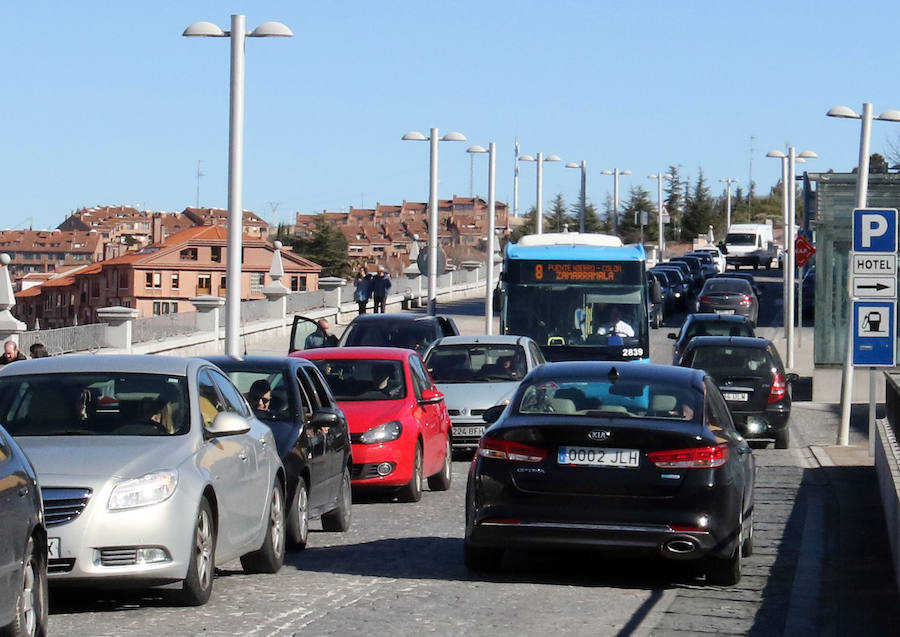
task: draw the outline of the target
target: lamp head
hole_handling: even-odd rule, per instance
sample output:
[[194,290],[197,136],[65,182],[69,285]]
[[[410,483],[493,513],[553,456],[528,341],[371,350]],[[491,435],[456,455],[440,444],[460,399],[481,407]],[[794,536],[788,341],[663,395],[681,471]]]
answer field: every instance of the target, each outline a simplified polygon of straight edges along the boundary
[[627,169],[623,169],[625,170],[620,170],[619,173],[621,175],[631,175],[632,173],[633,172]]
[[456,131],[451,131],[443,136],[440,141],[467,141],[466,137],[462,134]]
[[186,28],[183,33],[183,37],[225,37],[231,34],[224,31],[216,25],[211,22],[203,21],[193,23]]
[[768,152],[766,156],[772,158],[778,158],[783,159],[787,157],[787,156],[784,152],[777,150],[773,150]]
[[570,168],[581,168],[580,164],[575,163],[573,162],[570,162],[566,163],[565,167]]
[[900,110],[890,109],[880,114],[876,119],[896,122],[900,122]]
[[531,162],[536,161],[534,157],[530,155],[526,154],[525,154],[518,156],[518,160],[523,161],[527,161]]
[[466,151],[466,152],[471,153],[487,153],[488,151],[483,147],[479,145],[474,145],[469,147]]
[[816,152],[809,150],[805,150],[798,154],[798,158],[814,159],[819,157]]
[[560,157],[559,156],[554,154],[550,154],[543,159],[544,162],[557,162],[561,161]]
[[268,21],[260,25],[247,35],[250,37],[293,37],[293,32],[285,25],[279,22],[273,21]]
[[402,136],[401,140],[410,141],[428,141],[429,138],[425,136],[420,132],[416,131],[410,131]]
[[842,118],[861,118],[858,114],[850,108],[846,106],[837,106],[830,109],[826,114],[828,116]]

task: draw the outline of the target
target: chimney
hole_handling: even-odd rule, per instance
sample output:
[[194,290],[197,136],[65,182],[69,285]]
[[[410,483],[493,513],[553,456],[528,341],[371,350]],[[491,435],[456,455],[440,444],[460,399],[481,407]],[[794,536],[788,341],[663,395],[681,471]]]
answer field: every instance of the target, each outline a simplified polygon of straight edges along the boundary
[[163,242],[162,213],[153,213],[151,220],[151,243],[155,244]]

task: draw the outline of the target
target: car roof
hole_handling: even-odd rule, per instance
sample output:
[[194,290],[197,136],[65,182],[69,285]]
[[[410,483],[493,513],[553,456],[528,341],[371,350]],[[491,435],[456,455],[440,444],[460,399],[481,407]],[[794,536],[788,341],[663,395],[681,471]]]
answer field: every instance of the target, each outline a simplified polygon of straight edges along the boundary
[[410,349],[390,347],[358,346],[348,346],[346,347],[331,347],[301,350],[292,353],[291,357],[302,357],[311,360],[341,359],[401,360],[407,360],[410,354],[417,355],[415,351]]
[[750,323],[749,317],[733,314],[734,315],[713,313],[693,313],[686,316],[685,323],[689,320],[692,322],[719,322],[742,323]]
[[105,355],[66,355],[19,361],[0,367],[0,377],[20,374],[85,373],[107,371],[127,373],[135,372],[178,375],[185,376],[189,370],[206,362],[199,358],[153,355],[121,354],[109,354]]
[[467,335],[463,336],[452,336],[442,337],[436,340],[431,346],[432,348],[440,346],[451,345],[490,344],[507,345],[518,344],[524,346],[527,342],[531,340],[529,337],[520,335]]
[[[620,380],[645,381],[650,380],[675,384],[681,383],[698,388],[702,387],[703,371],[669,365],[606,361],[567,361],[546,363],[534,369],[529,375],[533,384],[556,380],[580,380],[586,377],[607,378],[614,367]],[[684,374],[683,370],[690,372]]]
[[310,364],[308,360],[298,357],[270,356],[238,356],[217,355],[213,356],[205,356],[204,359],[224,369],[244,367],[248,368],[267,369],[283,369],[286,365],[293,364],[305,365]]
[[440,316],[436,316],[419,314],[395,313],[381,313],[377,314],[360,314],[351,321],[351,325],[359,323],[378,322],[431,322],[444,317]]
[[739,347],[761,349],[766,349],[772,345],[771,340],[760,337],[743,337],[721,336],[697,336],[692,338],[688,345],[688,349],[695,349],[701,347]]

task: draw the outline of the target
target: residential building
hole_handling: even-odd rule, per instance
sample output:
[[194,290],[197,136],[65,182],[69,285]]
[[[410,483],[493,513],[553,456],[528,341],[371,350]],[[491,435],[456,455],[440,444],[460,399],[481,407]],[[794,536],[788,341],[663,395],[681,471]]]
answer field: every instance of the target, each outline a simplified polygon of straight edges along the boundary
[[60,268],[86,264],[99,260],[103,255],[103,243],[100,233],[87,231],[39,230],[2,230],[0,234],[0,252],[7,253],[11,258],[10,273],[14,280],[30,273],[48,273]]

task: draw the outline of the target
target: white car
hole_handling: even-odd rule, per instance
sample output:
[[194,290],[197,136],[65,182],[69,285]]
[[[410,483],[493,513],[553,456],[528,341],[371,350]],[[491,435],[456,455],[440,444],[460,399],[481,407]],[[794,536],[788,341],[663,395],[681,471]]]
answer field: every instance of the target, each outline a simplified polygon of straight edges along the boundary
[[713,260],[719,273],[724,273],[726,269],[726,257],[716,245],[708,244],[699,247],[692,250],[692,252],[704,252],[709,253]]
[[509,402],[523,378],[532,370],[546,361],[537,345],[530,337],[509,335],[481,336],[455,336],[440,338],[432,344],[425,356],[426,365],[437,387],[442,392],[450,416],[452,429],[452,449],[457,450],[475,450],[486,426],[482,416],[488,408]]
[[216,564],[239,558],[246,572],[278,572],[283,562],[285,546],[284,472],[271,430],[254,417],[244,397],[217,367],[201,359],[131,355],[94,356],[86,355],[20,361],[0,368],[0,420],[31,459],[41,484],[49,552],[49,580],[54,583],[84,586],[113,584],[146,587],[180,582],[179,602],[191,605],[203,605],[211,594]]

